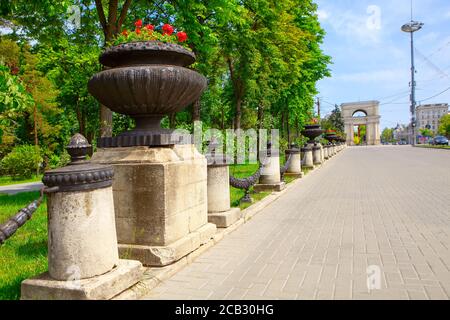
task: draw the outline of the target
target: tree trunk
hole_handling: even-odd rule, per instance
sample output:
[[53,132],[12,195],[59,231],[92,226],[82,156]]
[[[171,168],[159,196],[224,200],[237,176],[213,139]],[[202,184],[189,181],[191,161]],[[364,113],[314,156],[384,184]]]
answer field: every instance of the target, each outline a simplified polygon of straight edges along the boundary
[[169,116],[169,126],[171,129],[175,129],[176,125],[176,113],[171,113]]
[[38,139],[37,120],[37,107],[35,103],[34,105],[33,115],[34,121],[34,141],[36,148],[39,144]]
[[103,137],[111,137],[112,135],[112,125],[113,114],[111,110],[105,106],[101,105],[100,106],[100,122],[101,120],[100,127],[100,136]]
[[264,120],[264,106],[260,103],[258,106],[258,128],[261,129],[263,128]]
[[192,110],[192,122],[194,123],[196,121],[200,121],[201,106],[200,99],[199,99],[194,102]]
[[[131,0],[126,0],[123,5],[119,13],[119,6],[118,8],[119,0],[108,0],[108,17],[106,17],[102,2],[101,0],[95,0],[95,3],[99,19],[100,24],[102,28],[105,38],[105,43],[111,41],[117,33],[119,33],[123,23],[126,17],[128,9],[131,3]],[[112,125],[113,114],[111,110],[105,106],[100,105],[100,137],[112,137]]]
[[235,123],[235,129],[240,129],[241,127],[241,107],[242,101],[240,97],[236,99],[236,106]]

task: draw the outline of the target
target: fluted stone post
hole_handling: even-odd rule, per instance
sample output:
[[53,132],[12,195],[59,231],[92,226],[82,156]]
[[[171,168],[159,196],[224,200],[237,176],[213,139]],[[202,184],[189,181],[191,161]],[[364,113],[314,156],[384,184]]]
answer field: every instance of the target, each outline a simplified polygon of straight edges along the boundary
[[296,147],[292,144],[290,148],[285,151],[286,160],[287,162],[290,156],[291,158],[289,165],[285,174],[285,176],[299,177],[303,176],[301,168],[301,153],[300,149]]
[[301,149],[301,153],[303,154],[303,158],[302,165],[304,168],[312,169],[314,168],[313,157],[313,146],[309,144],[307,146]]
[[316,165],[320,165],[322,163],[321,156],[321,150],[320,145],[318,142],[317,144],[313,146],[313,164]]
[[47,188],[48,200],[48,272],[31,279],[25,280],[22,284],[22,299],[110,299],[138,282],[142,274],[140,262],[131,260],[119,260],[114,211],[112,184],[114,172],[112,167],[92,164],[85,160],[88,151],[91,147],[83,136],[76,134],[67,149],[73,161],[67,166],[59,169],[47,171],[44,176],[43,181]]
[[328,145],[324,145],[326,146],[323,146],[324,153],[324,157],[327,161],[329,159],[329,155],[328,152],[329,148]]
[[267,157],[263,160],[262,167],[261,175],[259,179],[259,183],[254,186],[254,190],[258,192],[265,191],[282,191],[285,187],[285,182],[281,181],[280,167],[280,163],[279,150],[272,150],[270,142],[267,147]]
[[221,154],[216,154],[214,151],[206,156],[208,161],[207,174],[207,186],[208,208],[208,222],[213,223],[218,227],[223,228],[227,228],[241,218],[241,212],[239,208],[231,208],[230,195],[229,168],[227,158]]

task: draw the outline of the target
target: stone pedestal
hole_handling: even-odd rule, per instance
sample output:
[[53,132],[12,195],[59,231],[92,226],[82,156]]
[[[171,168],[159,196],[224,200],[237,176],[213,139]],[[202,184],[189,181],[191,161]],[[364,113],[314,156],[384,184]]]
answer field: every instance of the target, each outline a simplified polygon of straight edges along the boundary
[[309,169],[313,169],[314,168],[313,157],[313,145],[309,145],[309,143],[307,146],[301,149],[301,154],[302,152],[303,156],[302,166]]
[[321,159],[321,163],[324,163],[325,160],[324,151],[323,145],[319,144],[320,148]]
[[225,164],[212,163],[208,165],[207,178],[208,208],[208,221],[221,228],[227,228],[241,218],[241,213],[239,208],[231,208],[230,202],[229,166]]
[[291,149],[286,150],[285,155],[287,160],[288,159],[290,155],[291,159],[291,160],[285,174],[285,176],[297,177],[301,177],[302,176],[301,163],[301,153],[300,149],[295,148],[291,148]]
[[31,279],[25,280],[22,284],[22,299],[109,299],[138,282],[142,273],[140,261],[133,261],[119,260],[114,213],[114,205],[112,188],[113,168],[109,166],[96,165],[85,161],[87,152],[91,147],[83,136],[77,134],[72,138],[71,143],[67,149],[73,161],[67,166],[59,169],[47,171],[43,179],[48,197],[48,272]]
[[197,151],[194,145],[173,145],[165,147],[145,147],[101,148],[93,156],[92,161],[97,163],[113,165],[115,172],[113,187],[117,233],[120,256],[140,260],[145,266],[165,266],[175,262],[209,241],[216,232],[216,225],[208,223],[207,204],[207,165],[206,158]]
[[278,152],[272,152],[272,154],[269,154],[262,167],[261,175],[259,179],[259,183],[254,186],[254,190],[257,192],[268,191],[275,191],[279,192],[285,188],[285,183],[281,181],[280,166],[280,161]]
[[324,152],[324,159],[327,159],[325,160],[329,159],[328,151],[329,149],[327,145],[326,144],[323,148]]
[[320,144],[318,144],[313,146],[313,164],[316,165],[320,165],[322,163],[321,150]]

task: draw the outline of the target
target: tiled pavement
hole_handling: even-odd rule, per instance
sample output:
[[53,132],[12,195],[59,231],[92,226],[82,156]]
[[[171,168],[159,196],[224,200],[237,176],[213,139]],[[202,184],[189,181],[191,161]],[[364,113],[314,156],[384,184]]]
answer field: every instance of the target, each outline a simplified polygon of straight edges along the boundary
[[[349,148],[306,178],[236,231],[232,233],[177,274],[154,289],[146,299],[446,299],[450,296],[450,152],[445,150],[418,149],[407,146]],[[369,291],[367,285],[367,266],[379,266],[381,273],[381,289]]]

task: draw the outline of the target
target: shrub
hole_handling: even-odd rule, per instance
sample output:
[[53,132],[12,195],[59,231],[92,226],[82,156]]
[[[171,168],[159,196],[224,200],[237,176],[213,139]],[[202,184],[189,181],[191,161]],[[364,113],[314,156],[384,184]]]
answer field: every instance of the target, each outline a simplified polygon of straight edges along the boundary
[[41,164],[43,160],[40,154],[39,148],[34,146],[28,145],[22,145],[16,147],[6,156],[2,159],[0,163],[1,171],[5,174],[18,177],[25,178],[31,178]]

